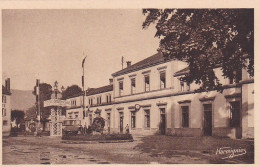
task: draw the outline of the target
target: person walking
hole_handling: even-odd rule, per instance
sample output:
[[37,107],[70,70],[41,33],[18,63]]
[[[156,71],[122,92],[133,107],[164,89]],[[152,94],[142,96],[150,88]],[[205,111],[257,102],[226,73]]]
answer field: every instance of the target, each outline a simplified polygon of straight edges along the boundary
[[126,129],[126,133],[129,134],[129,125],[127,124],[125,128]]

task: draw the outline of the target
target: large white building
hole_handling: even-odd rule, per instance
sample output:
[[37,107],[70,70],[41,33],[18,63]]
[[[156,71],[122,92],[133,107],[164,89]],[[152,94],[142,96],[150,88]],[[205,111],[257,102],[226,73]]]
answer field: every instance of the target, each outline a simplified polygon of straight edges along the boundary
[[[215,69],[216,74],[220,78],[220,82],[226,86],[222,94],[216,91],[195,93],[195,90],[200,86],[195,84],[187,85],[178,78],[186,74],[189,70],[184,62],[173,60],[165,60],[162,54],[158,53],[132,65],[129,62],[126,68],[113,74],[113,81],[110,85],[94,89],[89,89],[86,93],[85,103],[87,108],[88,116],[83,119],[82,106],[82,96],[70,98],[71,104],[76,104],[80,101],[77,111],[79,114],[78,119],[82,119],[82,124],[89,125],[93,118],[100,114],[106,121],[105,129],[111,133],[125,133],[125,127],[129,124],[131,134],[168,134],[180,136],[201,136],[205,135],[220,136],[227,136],[233,138],[254,138],[254,100],[253,96],[254,92],[254,79],[249,77],[245,69],[242,72],[242,79],[239,83],[235,83],[223,78],[220,69]],[[67,117],[70,117],[70,113],[75,110],[73,107],[67,110]]]
[[10,79],[9,77],[6,81],[5,79],[5,86],[2,85],[2,132],[3,136],[8,136],[10,135],[11,127],[11,100],[10,83]]

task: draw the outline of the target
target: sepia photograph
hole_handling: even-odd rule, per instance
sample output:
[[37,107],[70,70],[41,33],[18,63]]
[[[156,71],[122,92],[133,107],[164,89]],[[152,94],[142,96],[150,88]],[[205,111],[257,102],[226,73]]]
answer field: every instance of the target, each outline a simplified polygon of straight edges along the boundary
[[255,164],[254,97],[254,46],[255,8],[179,8],[93,9],[2,9],[2,147],[2,165],[79,164]]

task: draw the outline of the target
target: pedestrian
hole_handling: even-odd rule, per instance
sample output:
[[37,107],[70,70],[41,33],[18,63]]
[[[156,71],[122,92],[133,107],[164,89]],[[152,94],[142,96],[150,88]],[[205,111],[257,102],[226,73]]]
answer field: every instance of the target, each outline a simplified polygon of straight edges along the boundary
[[126,133],[129,134],[129,125],[127,124],[125,128],[126,129]]

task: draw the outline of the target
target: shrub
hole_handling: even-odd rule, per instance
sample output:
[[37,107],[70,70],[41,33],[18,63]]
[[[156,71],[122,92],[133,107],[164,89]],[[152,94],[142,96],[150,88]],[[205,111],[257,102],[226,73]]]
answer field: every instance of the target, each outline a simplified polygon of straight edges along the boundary
[[75,140],[88,141],[92,141],[109,140],[133,140],[133,138],[131,134],[104,134],[100,135],[66,135],[62,136],[62,139],[67,140]]
[[95,117],[91,126],[91,130],[97,132],[101,132],[102,134],[104,129],[105,123],[105,122],[104,118],[100,117],[96,117],[96,119]]

